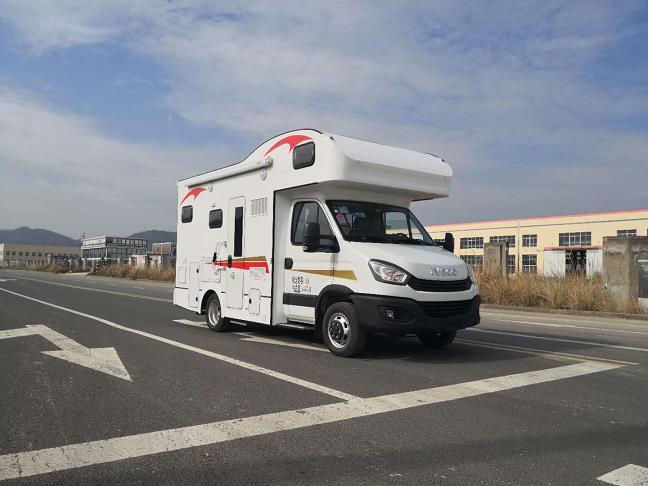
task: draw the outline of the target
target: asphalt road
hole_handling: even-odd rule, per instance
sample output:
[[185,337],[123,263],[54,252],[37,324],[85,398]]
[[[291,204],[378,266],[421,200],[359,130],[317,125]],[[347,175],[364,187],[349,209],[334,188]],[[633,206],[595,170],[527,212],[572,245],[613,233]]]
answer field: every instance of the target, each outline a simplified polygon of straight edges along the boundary
[[338,359],[304,333],[258,328],[239,328],[227,334],[214,334],[203,326],[203,317],[172,307],[170,285],[99,278],[0,270],[0,480],[10,484],[351,484],[646,484],[648,461],[648,322],[547,315],[484,312],[479,328],[460,332],[457,341],[445,350],[427,350],[414,338],[372,338],[360,359]]

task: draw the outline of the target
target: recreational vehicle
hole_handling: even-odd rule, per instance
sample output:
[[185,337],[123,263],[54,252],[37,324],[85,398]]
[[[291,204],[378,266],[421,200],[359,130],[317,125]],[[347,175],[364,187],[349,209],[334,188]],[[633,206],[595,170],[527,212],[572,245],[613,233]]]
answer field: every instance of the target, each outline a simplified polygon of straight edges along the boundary
[[307,129],[282,134],[263,143],[241,162],[177,182],[177,253],[174,304],[204,316],[210,330],[221,332],[228,330],[233,323],[252,323],[314,330],[334,354],[349,357],[362,351],[367,333],[416,334],[425,345],[440,347],[451,343],[459,329],[479,324],[480,295],[470,268],[452,252],[454,244],[450,234],[441,247],[432,239],[408,207],[412,202],[449,196],[452,168],[438,156]]

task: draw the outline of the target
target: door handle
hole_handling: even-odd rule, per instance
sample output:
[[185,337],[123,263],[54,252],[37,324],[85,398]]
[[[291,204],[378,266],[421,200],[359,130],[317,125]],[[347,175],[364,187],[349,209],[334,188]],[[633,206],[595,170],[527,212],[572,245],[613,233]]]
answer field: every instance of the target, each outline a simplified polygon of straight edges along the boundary
[[228,255],[227,264],[228,268],[232,268],[232,255]]
[[291,258],[285,258],[284,264],[284,268],[287,269],[292,269],[293,265],[293,259]]

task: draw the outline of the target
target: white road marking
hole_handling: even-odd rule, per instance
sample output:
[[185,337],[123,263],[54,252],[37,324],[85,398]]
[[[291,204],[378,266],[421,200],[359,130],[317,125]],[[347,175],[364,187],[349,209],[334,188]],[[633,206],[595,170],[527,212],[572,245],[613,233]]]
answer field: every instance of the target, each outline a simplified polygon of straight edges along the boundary
[[166,302],[173,302],[173,299],[162,298],[150,296],[140,295],[131,293],[115,291],[108,290],[74,285],[60,283],[46,280],[23,277],[21,279],[44,283],[64,287],[84,290],[123,296],[155,301]]
[[44,325],[29,325],[24,328],[0,331],[0,339],[5,339],[24,336],[37,335],[41,336],[60,349],[56,351],[45,351],[41,353],[67,361],[129,381],[133,381],[114,348],[110,347],[104,348],[88,348],[73,340],[55,331]]
[[619,349],[644,352],[648,352],[647,348],[617,345],[597,342],[584,341],[564,338],[560,338],[548,337],[509,332],[475,328],[469,328],[464,331],[483,333],[497,334],[518,337],[559,342],[580,344]]
[[176,319],[178,320],[173,320],[173,322],[179,323],[191,326],[203,328],[207,328],[206,322],[202,321],[194,321],[186,319]]
[[10,278],[8,279],[0,279],[0,282],[5,282],[18,280],[16,279]]
[[312,345],[276,339],[256,335],[249,333],[234,333],[244,337],[243,341],[247,341],[259,343],[276,345],[288,347],[298,348],[316,351],[328,352],[328,349],[324,347],[320,347]]
[[64,446],[0,456],[0,480],[31,476],[166,452],[225,442],[232,440],[319,425],[482,395],[615,369],[622,365],[594,362],[585,362],[554,368],[534,371],[415,391],[368,398],[356,398],[350,401],[205,424]]
[[102,318],[48,302],[2,288],[0,288],[1,291],[57,309],[94,320],[114,328],[149,338],[178,348],[183,349],[263,374],[300,386],[344,400],[349,400],[357,398],[353,395],[314,383],[276,371],[203,349],[199,348],[146,332],[124,326]]
[[494,343],[464,339],[455,339],[455,343],[479,347],[501,350],[541,356],[548,357],[554,357],[564,359],[580,361],[597,361],[625,365],[636,365],[639,363],[633,362],[594,357],[576,354],[559,352],[522,346],[507,345]]
[[599,481],[618,486],[644,486],[648,485],[648,468],[639,466],[633,464],[629,464],[597,478]]
[[616,332],[623,333],[644,335],[648,335],[648,332],[613,329],[596,327],[575,325],[563,324],[543,323],[530,321],[526,321],[503,319],[497,319],[493,318],[491,319],[500,322],[504,322],[517,323],[540,326],[562,328],[571,328],[580,329],[601,331],[606,332]]

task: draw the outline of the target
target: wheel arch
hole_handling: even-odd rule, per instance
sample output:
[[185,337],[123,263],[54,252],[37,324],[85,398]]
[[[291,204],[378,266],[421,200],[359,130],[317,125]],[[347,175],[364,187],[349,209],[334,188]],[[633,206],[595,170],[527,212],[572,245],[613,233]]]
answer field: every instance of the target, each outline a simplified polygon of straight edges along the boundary
[[324,287],[318,296],[315,308],[315,331],[316,335],[321,335],[322,323],[327,308],[331,305],[338,302],[351,302],[350,296],[354,293],[351,289],[345,286],[332,284]]
[[211,295],[216,294],[216,290],[210,289],[209,290],[205,292],[202,298],[200,308],[200,313],[201,315],[205,314],[206,310],[206,306],[207,302]]

